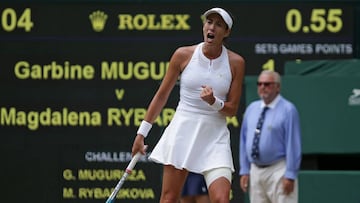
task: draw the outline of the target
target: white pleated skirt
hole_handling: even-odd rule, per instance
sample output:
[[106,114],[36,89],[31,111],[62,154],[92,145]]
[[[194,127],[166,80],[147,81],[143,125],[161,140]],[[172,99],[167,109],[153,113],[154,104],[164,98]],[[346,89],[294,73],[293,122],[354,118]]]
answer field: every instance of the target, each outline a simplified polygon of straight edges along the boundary
[[227,127],[226,118],[220,114],[212,115],[196,114],[179,110],[177,110],[172,120],[167,127],[159,141],[154,148],[149,158],[152,161],[166,165],[172,165],[176,168],[183,169],[197,173],[201,173],[216,168],[224,167],[229,168],[234,172],[233,160],[231,151],[230,138],[230,133]]

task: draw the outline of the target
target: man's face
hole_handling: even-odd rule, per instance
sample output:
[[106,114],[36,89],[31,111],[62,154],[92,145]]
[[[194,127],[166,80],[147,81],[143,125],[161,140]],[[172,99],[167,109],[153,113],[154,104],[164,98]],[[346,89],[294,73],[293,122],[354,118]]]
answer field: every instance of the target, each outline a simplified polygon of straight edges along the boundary
[[266,104],[268,104],[272,102],[278,94],[280,91],[280,84],[276,82],[274,77],[272,75],[266,74],[261,74],[258,79],[257,85],[258,89],[258,94],[261,99],[263,99]]

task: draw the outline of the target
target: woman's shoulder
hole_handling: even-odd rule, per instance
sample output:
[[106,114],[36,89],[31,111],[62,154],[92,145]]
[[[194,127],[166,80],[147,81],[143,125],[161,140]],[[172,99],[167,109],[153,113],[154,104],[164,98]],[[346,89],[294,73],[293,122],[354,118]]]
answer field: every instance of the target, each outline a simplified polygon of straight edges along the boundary
[[239,79],[243,80],[241,79],[244,77],[245,71],[245,59],[240,55],[239,54],[232,51],[228,49],[228,54],[229,62],[231,69],[231,70],[233,77],[239,76]]
[[177,48],[172,57],[171,62],[173,63],[170,63],[180,68],[180,72],[182,72],[188,63],[192,56],[196,48],[196,45],[193,45],[189,46],[184,46]]
[[233,51],[228,49],[228,54],[230,62],[241,63],[241,64],[245,64],[245,59],[239,54]]
[[197,46],[198,45],[191,45],[189,46],[182,46],[178,48],[177,49],[175,52],[177,54],[185,56],[188,56],[193,54]]

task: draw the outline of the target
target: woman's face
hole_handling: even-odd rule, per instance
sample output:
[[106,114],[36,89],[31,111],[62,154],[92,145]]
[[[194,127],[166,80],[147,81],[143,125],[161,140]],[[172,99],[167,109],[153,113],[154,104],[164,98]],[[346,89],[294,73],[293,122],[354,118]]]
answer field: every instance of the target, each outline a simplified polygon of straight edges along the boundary
[[220,43],[222,44],[224,38],[229,36],[230,32],[230,29],[227,29],[227,25],[220,15],[219,15],[215,13],[211,14],[206,18],[204,23],[203,28],[204,41],[210,43]]

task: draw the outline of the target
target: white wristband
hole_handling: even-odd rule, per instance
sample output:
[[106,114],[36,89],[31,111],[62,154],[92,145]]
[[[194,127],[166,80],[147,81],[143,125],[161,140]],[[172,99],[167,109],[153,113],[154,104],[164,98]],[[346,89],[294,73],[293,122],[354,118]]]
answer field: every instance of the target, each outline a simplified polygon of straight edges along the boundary
[[211,107],[215,110],[217,111],[221,110],[224,106],[224,101],[223,101],[220,99],[216,97],[215,98],[215,102],[211,105],[209,106]]
[[144,138],[146,138],[148,134],[152,127],[152,124],[144,120],[141,123],[137,132],[137,134],[141,134]]

